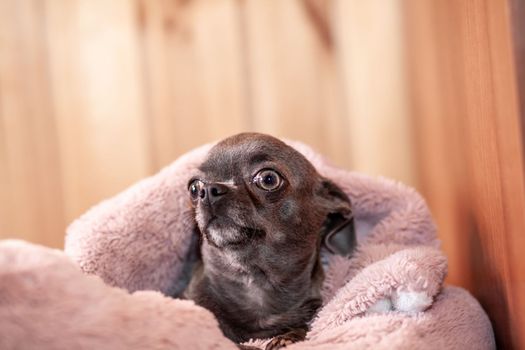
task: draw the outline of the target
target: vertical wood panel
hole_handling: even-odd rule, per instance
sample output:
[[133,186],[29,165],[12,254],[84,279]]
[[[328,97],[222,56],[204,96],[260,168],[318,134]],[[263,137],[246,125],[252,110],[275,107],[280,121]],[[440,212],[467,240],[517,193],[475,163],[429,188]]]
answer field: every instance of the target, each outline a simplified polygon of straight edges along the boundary
[[142,66],[145,84],[145,94],[148,100],[148,121],[151,127],[154,163],[157,168],[170,162],[182,153],[203,143],[222,138],[249,128],[246,103],[247,95],[244,78],[240,24],[237,2],[230,0],[180,2],[164,0],[140,1],[137,14],[139,20],[142,55]]
[[[7,144],[6,139],[7,139],[2,112],[2,93],[0,89],[0,239],[7,237],[8,235],[17,236],[12,228],[12,218],[10,202],[11,190],[11,186],[8,174],[9,168],[8,170]],[[4,64],[1,62],[0,66]],[[1,42],[4,39],[0,39]]]
[[[469,122],[472,127],[481,126],[480,119],[487,119],[487,129],[474,134],[479,157],[472,165],[472,172],[477,175],[475,185],[482,200],[476,201],[479,206],[479,220],[484,226],[480,227],[484,240],[485,246],[493,258],[488,262],[499,270],[503,270],[507,274],[499,275],[509,307],[509,315],[504,315],[498,307],[500,303],[495,300],[494,289],[487,286],[490,282],[483,270],[478,272],[480,298],[487,303],[491,303],[491,310],[498,318],[509,317],[510,329],[497,328],[503,336],[510,330],[510,340],[504,340],[519,348],[525,347],[525,267],[525,259],[522,252],[525,247],[525,202],[524,145],[521,132],[522,128],[519,107],[519,94],[513,47],[514,43],[512,35],[508,1],[498,3],[486,0],[475,4],[466,2],[464,8],[467,18],[473,20],[468,24],[471,29],[464,38],[469,49],[479,54],[488,53],[488,57],[484,60],[469,54],[465,56],[466,66],[472,68],[468,77],[469,86],[473,87],[467,97]],[[490,136],[493,140],[493,155],[487,152],[487,140]],[[487,161],[486,173],[478,171],[478,164],[483,161]],[[497,207],[494,199],[500,197],[501,203]],[[494,196],[491,191],[496,186]],[[493,98],[487,100],[487,94]],[[523,28],[521,35],[525,35]]]
[[464,120],[466,112],[464,71],[461,39],[458,33],[461,27],[461,14],[447,3],[439,3],[428,1],[410,1],[406,6],[406,31],[412,54],[408,56],[407,66],[412,74],[411,84],[412,88],[411,103],[415,133],[417,161],[419,175],[419,186],[426,197],[437,222],[443,249],[447,252],[449,263],[447,282],[472,289],[472,257],[465,249],[473,239],[469,228],[473,220],[469,210],[468,194],[469,178],[465,171],[466,156],[464,151],[465,133]]
[[415,184],[412,142],[407,105],[407,95],[404,77],[404,66],[401,6],[401,1],[365,0],[336,0],[336,10],[337,42],[341,50],[340,59],[343,69],[345,100],[349,121],[346,134],[350,141],[354,169],[373,174],[380,174],[392,177],[410,184]]
[[3,201],[0,214],[2,235],[10,237],[21,235],[35,242],[58,246],[63,239],[63,208],[61,204],[61,179],[56,138],[56,126],[53,119],[45,42],[45,23],[43,2],[37,1],[1,1],[0,9],[0,120],[2,124],[1,133],[3,174],[0,183]]
[[133,3],[125,0],[108,1],[100,0],[87,1],[75,0],[68,1],[48,0],[47,5],[47,25],[54,109],[58,130],[64,193],[65,217],[68,223],[93,204],[127,186],[151,172],[148,166],[148,149],[137,46]]
[[331,2],[289,1],[266,1],[248,0],[243,3],[243,18],[247,61],[249,74],[250,108],[254,129],[284,137],[301,140],[308,143],[328,155],[337,163],[346,166],[350,165],[348,142],[345,132],[347,128],[345,119],[343,97],[340,90],[341,82],[337,64],[331,26]]
[[[437,216],[440,230],[450,257],[450,273],[455,281],[465,282],[487,311],[495,329],[498,346],[502,348],[523,348],[525,344],[523,333],[525,309],[525,260],[522,255],[525,239],[523,232],[525,225],[525,197],[522,128],[520,117],[518,93],[508,2],[479,1],[409,2],[407,31],[411,37],[414,111],[418,119],[420,159],[424,189]],[[452,192],[444,195],[437,192],[442,188]],[[431,34],[427,37],[420,33],[420,29]],[[444,115],[442,119],[436,118],[440,112]],[[431,23],[426,28],[423,23]]]
[[[519,87],[520,108],[522,124],[525,122],[525,36],[523,33],[525,26],[525,1],[521,0],[508,0],[512,22],[513,32],[513,41],[516,70]],[[522,137],[525,138],[525,126],[522,125]]]

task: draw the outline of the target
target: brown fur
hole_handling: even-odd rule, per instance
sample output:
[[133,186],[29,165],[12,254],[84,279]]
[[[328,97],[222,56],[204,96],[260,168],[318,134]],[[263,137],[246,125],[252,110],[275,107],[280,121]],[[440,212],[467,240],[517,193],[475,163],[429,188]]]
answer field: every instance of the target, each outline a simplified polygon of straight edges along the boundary
[[[183,296],[207,308],[215,314],[225,335],[236,342],[243,342],[253,338],[267,338],[282,335],[268,345],[272,350],[303,339],[310,321],[321,304],[320,289],[323,277],[319,254],[323,233],[330,229],[329,215],[337,214],[347,218],[351,216],[350,200],[336,185],[319,175],[313,166],[299,153],[279,140],[270,136],[252,133],[244,133],[225,139],[210,150],[207,158],[190,181],[199,180],[199,195],[193,198],[197,226],[201,241],[199,246],[200,258],[193,272],[192,279]],[[283,180],[278,189],[269,192],[254,184],[255,175],[264,169],[270,169],[277,172]]]

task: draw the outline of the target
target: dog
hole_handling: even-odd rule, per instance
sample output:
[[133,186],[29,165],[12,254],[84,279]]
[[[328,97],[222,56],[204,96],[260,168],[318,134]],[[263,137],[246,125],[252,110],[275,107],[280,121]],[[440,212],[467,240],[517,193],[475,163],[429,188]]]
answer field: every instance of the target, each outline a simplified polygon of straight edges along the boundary
[[[299,152],[272,136],[255,133],[243,133],[228,138],[215,145],[188,184],[189,197],[194,211],[198,241],[196,245],[198,254],[189,283],[182,296],[211,311],[217,319],[224,335],[239,344],[255,338],[272,338],[265,348],[274,350],[305,339],[309,323],[322,303],[320,291],[324,276],[319,254],[324,240],[352,220],[352,208],[348,196],[334,183],[318,174],[313,165]],[[243,349],[251,348],[239,345]]]

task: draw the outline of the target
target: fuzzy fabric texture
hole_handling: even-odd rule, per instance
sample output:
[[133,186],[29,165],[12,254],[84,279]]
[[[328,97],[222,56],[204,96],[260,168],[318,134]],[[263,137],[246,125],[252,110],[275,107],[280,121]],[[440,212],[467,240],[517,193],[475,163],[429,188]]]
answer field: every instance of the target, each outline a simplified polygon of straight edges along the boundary
[[149,349],[238,349],[231,341],[223,336],[213,315],[205,309],[197,308],[191,301],[175,300],[153,291],[140,291],[130,294],[123,289],[107,286],[98,276],[88,276],[82,273],[74,262],[61,251],[14,240],[0,241],[0,349],[81,350],[106,349],[110,350]]
[[[206,145],[186,154],[156,175],[142,181],[116,196],[95,206],[68,228],[65,251],[70,259],[61,252],[10,240],[0,244],[0,348],[78,349],[227,349],[236,347],[221,334],[215,319],[208,311],[189,302],[165,297],[174,291],[180,278],[194,224],[188,199],[187,182],[193,171],[204,159],[211,145]],[[424,200],[414,190],[393,181],[345,171],[331,165],[322,157],[303,144],[288,142],[309,159],[322,175],[336,182],[352,199],[359,247],[350,259],[330,256],[323,291],[324,305],[312,323],[306,341],[288,347],[292,349],[494,349],[495,345],[490,322],[477,301],[463,289],[442,286],[447,267],[446,260],[438,248],[435,226]],[[263,347],[265,340],[255,340],[251,344]]]

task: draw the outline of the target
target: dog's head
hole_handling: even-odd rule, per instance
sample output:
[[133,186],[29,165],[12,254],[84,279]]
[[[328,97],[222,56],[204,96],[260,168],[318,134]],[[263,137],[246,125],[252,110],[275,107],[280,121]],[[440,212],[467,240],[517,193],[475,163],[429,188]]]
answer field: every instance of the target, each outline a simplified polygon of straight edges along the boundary
[[210,151],[207,158],[189,182],[188,187],[198,227],[205,237],[205,243],[221,249],[237,249],[253,243],[261,247],[276,246],[316,247],[323,232],[332,231],[335,217],[349,219],[352,214],[350,201],[344,192],[332,182],[318,174],[310,162],[300,153],[276,138],[266,135],[254,133],[243,133],[228,138],[215,145]]

